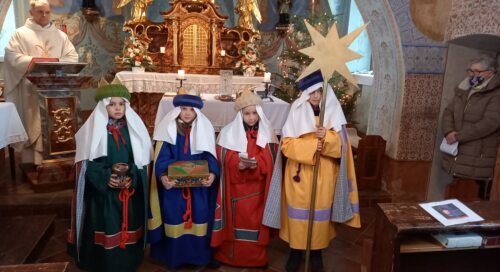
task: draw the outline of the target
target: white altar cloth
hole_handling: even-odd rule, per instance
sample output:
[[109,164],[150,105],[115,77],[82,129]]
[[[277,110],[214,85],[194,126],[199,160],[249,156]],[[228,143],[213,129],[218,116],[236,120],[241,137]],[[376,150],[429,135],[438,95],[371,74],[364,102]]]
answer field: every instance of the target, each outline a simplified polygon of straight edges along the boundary
[[[220,132],[223,127],[232,121],[236,115],[234,108],[234,102],[223,102],[215,99],[215,94],[203,94],[202,97],[204,100],[204,106],[201,110],[211,122],[216,132]],[[263,110],[266,116],[270,121],[277,135],[281,135],[281,130],[287,118],[290,106],[288,103],[273,96],[272,98],[274,102],[264,101],[262,105]],[[173,108],[172,97],[163,97],[160,102],[155,121],[155,127],[159,123],[164,116]]]
[[8,145],[12,144],[15,149],[19,151],[22,147],[23,144],[28,138],[27,134],[24,128],[18,113],[14,104],[10,102],[2,102],[0,105],[0,149]]
[[[154,93],[175,92],[180,84],[179,80],[177,80],[177,74],[173,73],[156,73],[152,72],[138,73],[127,71],[123,71],[116,74],[116,79],[122,84],[127,87],[130,92],[145,93]],[[202,93],[219,94],[225,91],[221,90],[220,81],[220,75],[185,74],[186,80],[183,81],[183,86],[188,89],[194,88]],[[263,77],[246,77],[233,75],[231,84],[232,88],[232,93],[236,93],[247,88],[256,86],[262,89],[264,88]]]

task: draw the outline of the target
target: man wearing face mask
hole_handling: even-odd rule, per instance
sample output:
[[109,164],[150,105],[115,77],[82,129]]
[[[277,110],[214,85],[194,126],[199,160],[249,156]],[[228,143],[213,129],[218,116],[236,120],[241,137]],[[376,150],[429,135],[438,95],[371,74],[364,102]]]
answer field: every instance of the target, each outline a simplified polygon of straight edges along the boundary
[[455,184],[461,180],[466,179],[472,180],[467,182],[477,182],[479,186],[478,198],[488,199],[490,184],[493,176],[498,144],[500,140],[500,75],[496,72],[497,62],[495,58],[484,55],[479,58],[471,61],[467,70],[468,76],[457,86],[454,98],[444,111],[442,123],[443,133],[446,141],[450,146],[458,141],[458,152],[455,156],[443,152],[443,167],[449,174],[453,175]]

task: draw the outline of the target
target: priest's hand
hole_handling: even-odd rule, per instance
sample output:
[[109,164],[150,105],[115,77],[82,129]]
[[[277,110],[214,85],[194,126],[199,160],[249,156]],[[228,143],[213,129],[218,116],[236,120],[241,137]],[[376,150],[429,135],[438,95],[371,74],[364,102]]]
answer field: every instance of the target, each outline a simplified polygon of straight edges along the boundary
[[215,178],[215,174],[211,173],[210,173],[208,178],[201,181],[202,185],[206,187],[207,187],[211,186]]
[[174,187],[175,183],[174,181],[169,180],[168,176],[167,175],[163,175],[162,177],[161,175],[161,181],[163,185],[166,190],[169,190]]
[[111,188],[120,188],[120,183],[121,183],[117,175],[115,174],[111,174],[111,175],[108,182],[108,186]]

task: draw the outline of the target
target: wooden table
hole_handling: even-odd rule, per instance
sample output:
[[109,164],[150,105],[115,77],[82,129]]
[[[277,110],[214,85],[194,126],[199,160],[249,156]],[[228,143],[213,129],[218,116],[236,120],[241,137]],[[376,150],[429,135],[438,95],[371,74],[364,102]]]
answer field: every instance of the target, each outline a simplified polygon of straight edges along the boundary
[[476,248],[447,249],[431,238],[430,234],[440,232],[452,232],[471,231],[479,234],[500,231],[500,202],[470,202],[465,204],[486,220],[485,221],[449,226],[444,226],[426,212],[416,203],[382,203],[378,205],[371,265],[372,271],[388,272],[393,271],[451,271],[455,272],[462,271],[500,271],[500,266],[496,260],[500,260],[500,246],[492,246]]

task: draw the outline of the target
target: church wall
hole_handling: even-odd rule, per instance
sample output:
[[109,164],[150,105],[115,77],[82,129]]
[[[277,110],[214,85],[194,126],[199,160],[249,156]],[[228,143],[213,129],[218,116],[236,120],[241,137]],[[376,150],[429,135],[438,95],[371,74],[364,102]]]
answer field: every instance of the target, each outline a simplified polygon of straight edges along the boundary
[[372,63],[374,74],[374,79],[370,94],[371,102],[368,108],[359,109],[357,110],[367,112],[368,119],[367,134],[378,135],[382,136],[387,142],[387,151],[390,156],[395,156],[397,149],[397,141],[399,130],[392,125],[398,122],[399,116],[393,113],[399,112],[402,100],[401,91],[404,85],[404,67],[401,43],[394,16],[387,1],[373,0],[357,0],[356,2],[364,20],[370,22],[367,28],[369,38],[372,50]]
[[500,35],[500,4],[498,1],[486,0],[477,0],[473,1],[461,0],[453,0],[450,15],[444,37],[446,41],[449,41],[457,38],[480,33],[483,34]]

